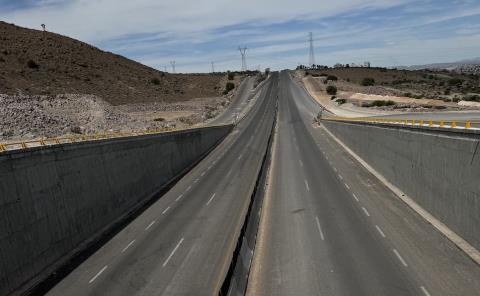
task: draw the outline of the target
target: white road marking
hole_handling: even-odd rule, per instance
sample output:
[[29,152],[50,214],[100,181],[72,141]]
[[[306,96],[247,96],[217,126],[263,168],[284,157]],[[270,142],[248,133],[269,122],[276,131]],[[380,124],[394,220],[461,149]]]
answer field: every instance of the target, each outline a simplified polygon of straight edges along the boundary
[[359,198],[353,193],[353,196],[357,202],[359,202]]
[[196,183],[200,180],[198,178],[194,180],[194,183]]
[[201,177],[203,177],[204,176],[206,172],[204,172],[206,171],[202,172]]
[[386,236],[382,230],[378,225],[375,225],[375,226],[377,230],[383,238],[386,238]]
[[303,167],[303,162],[300,160],[299,159],[300,166]]
[[362,207],[363,212],[364,210],[365,215],[370,216],[370,215],[366,208],[364,207]]
[[337,171],[337,170],[334,166],[333,169],[336,173]]
[[396,249],[393,249],[393,251],[397,257],[405,267],[408,267],[408,265]]
[[298,153],[299,151],[299,149],[297,145],[295,145],[295,148]]
[[90,284],[98,278],[108,267],[107,265],[105,266],[91,279],[90,280],[89,282]]
[[230,169],[226,176],[227,180],[228,178],[232,172],[232,170]]
[[157,222],[154,220],[144,229],[147,230]]
[[243,154],[240,154],[238,158],[240,160],[242,158]]
[[304,180],[307,191],[310,191],[309,185],[307,181],[308,180]]
[[183,196],[183,194],[180,194],[176,199],[176,201],[179,201]]
[[420,288],[425,295],[426,296],[431,296],[431,295],[428,291],[424,286],[421,286]]
[[168,263],[181,244],[184,240],[184,238],[182,238],[173,250],[169,256],[163,264],[163,267],[165,267]]
[[349,185],[346,183],[344,183],[347,189],[350,189]]
[[187,187],[186,191],[189,191],[191,189],[191,185]]
[[324,239],[324,235],[320,225],[319,219],[320,218],[316,217],[316,221],[320,236],[323,241]]
[[135,239],[133,240],[120,252],[123,253],[132,245],[133,245],[133,244],[135,241]]
[[215,192],[211,197],[206,204],[208,206],[211,202],[215,196],[216,194]]
[[342,175],[338,174],[339,177],[342,181],[343,179]]
[[162,213],[163,216],[170,208],[170,206],[166,208]]

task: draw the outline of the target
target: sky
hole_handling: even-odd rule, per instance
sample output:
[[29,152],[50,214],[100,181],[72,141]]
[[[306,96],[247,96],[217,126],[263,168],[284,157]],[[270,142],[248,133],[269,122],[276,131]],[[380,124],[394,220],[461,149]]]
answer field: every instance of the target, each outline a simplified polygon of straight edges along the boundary
[[249,69],[263,69],[269,67],[273,69],[295,68],[298,64],[307,64],[309,55],[308,33],[313,32],[316,63],[331,66],[336,63],[362,63],[367,60],[374,66],[385,66],[390,67],[456,61],[480,56],[480,0],[419,0],[245,0],[241,1],[219,0],[0,0],[0,20],[27,28],[40,29],[43,22],[49,31],[69,36],[94,45],[104,50],[119,54],[160,70],[171,70],[170,62],[175,60],[177,72],[210,72],[213,61],[216,71],[237,70],[241,69],[241,57],[237,47],[247,47],[247,65]]

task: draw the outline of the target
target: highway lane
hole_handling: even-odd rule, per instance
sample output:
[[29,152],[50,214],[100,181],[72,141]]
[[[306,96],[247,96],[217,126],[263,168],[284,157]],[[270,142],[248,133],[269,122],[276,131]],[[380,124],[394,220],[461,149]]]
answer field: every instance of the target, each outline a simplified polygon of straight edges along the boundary
[[366,171],[322,130],[312,127],[311,120],[317,111],[308,95],[283,72],[280,78],[278,126],[274,148],[270,184],[265,198],[254,260],[247,295],[475,295],[480,289],[480,268],[432,227],[400,201],[382,184]]
[[252,98],[256,95],[261,87],[254,89],[254,85],[256,80],[256,76],[251,77],[246,77],[240,85],[236,95],[231,103],[223,113],[212,121],[210,124],[214,125],[217,124],[228,124],[233,122],[242,115],[243,115],[248,108],[249,103]]
[[274,76],[263,88],[259,99],[249,114],[220,145],[183,178],[168,192],[71,273],[49,292],[48,295],[213,295],[217,293],[225,277],[249,203],[274,119],[277,81]]

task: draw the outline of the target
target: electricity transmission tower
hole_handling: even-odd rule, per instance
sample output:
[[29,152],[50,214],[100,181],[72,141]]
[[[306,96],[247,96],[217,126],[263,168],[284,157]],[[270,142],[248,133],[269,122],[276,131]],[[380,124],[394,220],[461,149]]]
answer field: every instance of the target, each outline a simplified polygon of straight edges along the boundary
[[214,73],[215,73],[215,67],[214,62],[211,62],[211,72]]
[[170,63],[172,67],[172,73],[175,73],[175,67],[176,61],[171,61]]
[[246,71],[247,69],[246,56],[246,52],[248,48],[246,47],[243,48],[239,47],[238,50],[240,51],[242,59],[242,71]]
[[167,73],[167,65],[164,65],[164,72]]
[[313,34],[311,31],[309,34],[309,65],[311,66],[315,65],[314,47],[313,40]]

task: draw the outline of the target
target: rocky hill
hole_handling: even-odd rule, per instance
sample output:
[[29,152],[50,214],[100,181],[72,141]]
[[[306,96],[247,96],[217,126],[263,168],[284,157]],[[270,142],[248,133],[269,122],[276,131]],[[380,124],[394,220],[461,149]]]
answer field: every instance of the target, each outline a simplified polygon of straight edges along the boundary
[[0,94],[41,95],[74,94],[84,94],[95,95],[114,105],[137,103],[162,102],[179,102],[201,97],[218,97],[222,92],[226,83],[224,75],[190,74],[170,74],[162,72],[115,54],[103,51],[88,44],[58,34],[23,28],[0,21]]

